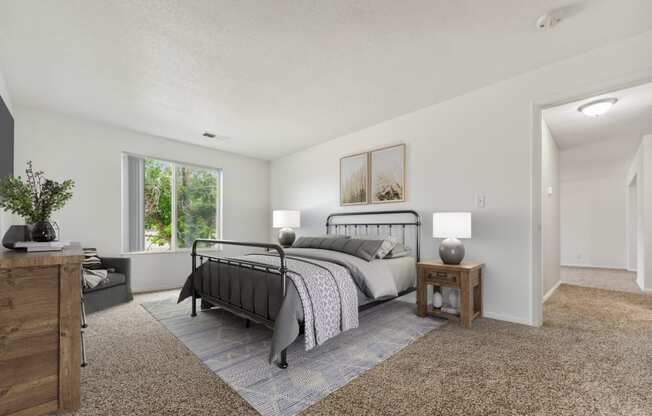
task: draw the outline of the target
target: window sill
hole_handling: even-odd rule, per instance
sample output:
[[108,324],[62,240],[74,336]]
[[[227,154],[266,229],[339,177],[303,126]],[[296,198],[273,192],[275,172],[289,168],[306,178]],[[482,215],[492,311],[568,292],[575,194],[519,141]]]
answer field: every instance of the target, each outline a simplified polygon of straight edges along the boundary
[[[128,252],[122,252],[121,255],[124,256],[130,256],[153,255],[162,255],[185,254],[189,254],[193,251],[190,249],[175,249],[177,250],[159,251],[150,251]],[[218,253],[224,251],[221,249],[206,249],[196,251],[201,254],[202,253]]]

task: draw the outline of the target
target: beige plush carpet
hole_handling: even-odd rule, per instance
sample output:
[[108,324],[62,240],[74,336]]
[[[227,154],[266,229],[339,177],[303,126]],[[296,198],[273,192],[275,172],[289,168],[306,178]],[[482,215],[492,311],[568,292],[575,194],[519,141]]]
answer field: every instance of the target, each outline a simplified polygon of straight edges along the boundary
[[591,268],[587,267],[573,267],[561,266],[560,271],[561,282],[573,285],[637,293],[643,293],[636,282],[636,273],[618,269]]
[[[477,321],[472,331],[451,324],[429,334],[305,411],[304,415],[366,414],[389,415],[595,415],[652,415],[652,296],[563,285],[545,305],[545,325],[541,328],[532,328],[485,319]],[[248,405],[206,368],[137,303],[160,297],[169,297],[170,293],[137,297],[137,302],[91,316],[88,344],[91,366],[82,371],[82,415],[246,415],[255,413]]]

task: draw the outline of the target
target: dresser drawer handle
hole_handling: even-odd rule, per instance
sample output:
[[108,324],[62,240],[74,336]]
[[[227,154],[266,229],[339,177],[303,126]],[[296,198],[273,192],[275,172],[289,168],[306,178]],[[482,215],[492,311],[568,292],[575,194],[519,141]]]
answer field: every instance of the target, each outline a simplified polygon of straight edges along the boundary
[[454,274],[450,274],[446,272],[435,272],[433,273],[429,273],[428,278],[433,279],[442,280],[450,282],[457,282],[457,276]]

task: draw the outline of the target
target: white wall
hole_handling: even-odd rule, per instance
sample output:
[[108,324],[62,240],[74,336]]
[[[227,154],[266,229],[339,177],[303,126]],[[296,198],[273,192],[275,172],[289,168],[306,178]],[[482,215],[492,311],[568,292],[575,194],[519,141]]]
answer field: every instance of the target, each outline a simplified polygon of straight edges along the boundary
[[625,187],[621,176],[596,178],[590,180],[562,182],[562,265],[621,269],[625,269],[626,234],[625,213],[626,200]]
[[[9,93],[8,87],[5,80],[1,70],[0,71],[0,95],[11,113],[14,115],[13,105],[11,97]],[[0,240],[8,228],[14,221],[13,216],[7,213],[0,209]],[[4,249],[0,245],[0,250]]]
[[550,295],[560,282],[560,163],[560,150],[546,122],[542,119],[542,185],[541,189],[542,193],[541,199],[542,203],[542,257],[543,261],[542,280],[542,293],[545,298]]
[[[652,291],[652,135],[646,135],[643,138],[637,153],[629,169],[625,183],[625,185],[630,185],[635,181],[636,187],[627,187],[628,191],[636,192],[636,217],[635,221],[637,230],[635,238],[628,239],[628,241],[636,240],[637,279],[637,283],[641,289],[648,291]],[[626,199],[629,202],[631,195]]]
[[0,97],[1,95],[10,112],[13,114],[13,105],[11,97],[9,93],[9,90],[1,70],[0,71]]
[[620,137],[563,150],[561,154],[561,214],[562,224],[561,229],[562,265],[598,267],[621,269],[626,269],[626,203],[626,188],[623,182],[634,155],[641,141],[640,137]]
[[[72,178],[76,183],[73,199],[53,218],[60,223],[63,239],[81,241],[84,246],[97,247],[101,256],[121,255],[121,151],[214,167],[223,169],[223,237],[229,239],[267,241],[270,220],[269,199],[269,162],[181,143],[59,114],[17,106],[16,111],[16,149],[15,168],[17,172],[23,172],[26,160],[32,160],[36,168],[43,170],[50,176],[57,179]],[[147,291],[181,286],[190,271],[190,255],[186,253],[132,255],[133,285],[134,291]]]
[[[399,142],[407,143],[407,203],[357,208],[364,209],[412,208],[420,211],[424,218],[422,246],[424,259],[435,258],[435,243],[431,237],[431,212],[438,210],[472,210],[474,215],[473,239],[466,241],[467,258],[485,261],[487,265],[484,284],[485,316],[538,325],[541,316],[539,308],[541,283],[533,277],[533,244],[538,238],[532,215],[536,210],[532,193],[537,181],[533,179],[535,155],[541,152],[532,146],[541,132],[533,105],[576,99],[597,91],[652,77],[652,31],[641,35],[484,88],[339,138],[274,161],[271,170],[271,204],[273,208],[290,208],[303,210],[301,234],[323,232],[323,223],[328,212],[350,210],[338,206],[338,159],[345,155]],[[487,208],[475,209],[474,203],[476,193],[486,194]]]

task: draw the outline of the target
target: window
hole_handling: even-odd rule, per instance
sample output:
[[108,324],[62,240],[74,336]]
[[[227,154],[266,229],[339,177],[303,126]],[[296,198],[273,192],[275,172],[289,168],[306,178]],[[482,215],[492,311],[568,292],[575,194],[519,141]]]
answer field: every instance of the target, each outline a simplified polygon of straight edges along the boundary
[[125,174],[124,196],[125,232],[125,249],[130,252],[162,252],[191,248],[194,240],[201,238],[216,239],[220,234],[220,225],[221,171],[168,161],[126,155],[124,164]]

